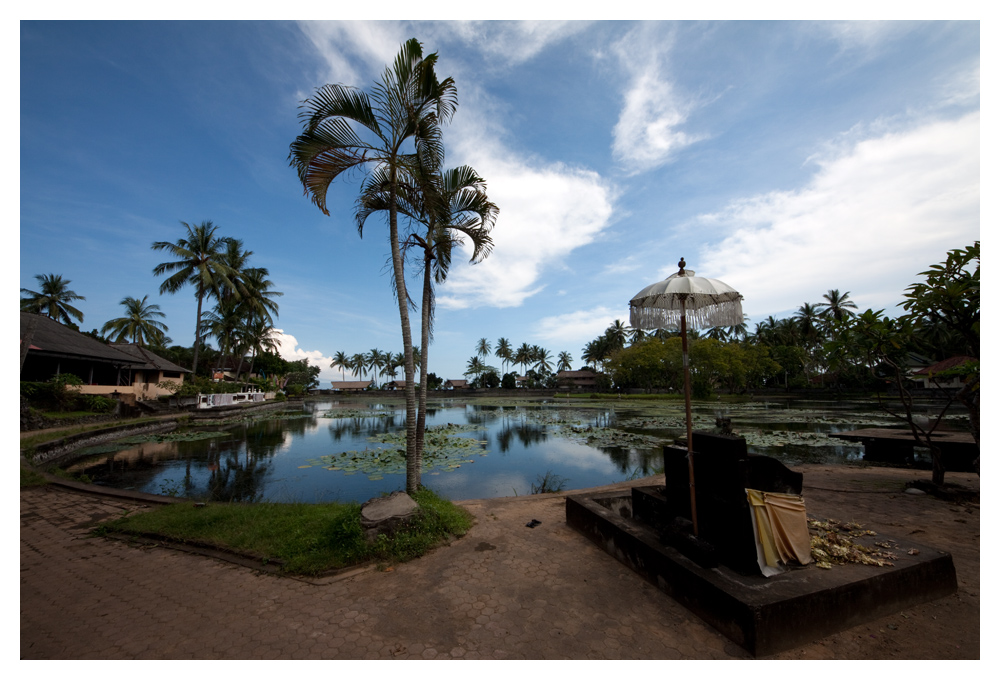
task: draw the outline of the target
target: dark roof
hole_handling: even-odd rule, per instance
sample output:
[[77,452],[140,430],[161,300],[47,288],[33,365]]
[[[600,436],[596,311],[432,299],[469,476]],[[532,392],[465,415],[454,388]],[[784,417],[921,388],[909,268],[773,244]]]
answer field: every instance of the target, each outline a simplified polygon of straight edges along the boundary
[[969,361],[975,361],[974,358],[966,356],[956,356],[947,359],[915,372],[914,375],[935,375],[959,366]]
[[556,379],[594,378],[596,378],[598,374],[592,371],[584,370],[571,370],[569,371],[559,371],[556,375]]
[[21,311],[21,338],[25,335],[27,322],[34,316],[38,324],[31,339],[29,351],[37,354],[121,364],[135,365],[142,362],[100,341],[94,339],[45,316]]
[[112,344],[111,346],[137,360],[144,361],[144,365],[138,368],[166,371],[191,373],[190,370],[182,367],[153,353],[147,349],[136,344],[124,344]]
[[371,380],[364,380],[360,381],[331,381],[332,389],[363,389],[371,385]]

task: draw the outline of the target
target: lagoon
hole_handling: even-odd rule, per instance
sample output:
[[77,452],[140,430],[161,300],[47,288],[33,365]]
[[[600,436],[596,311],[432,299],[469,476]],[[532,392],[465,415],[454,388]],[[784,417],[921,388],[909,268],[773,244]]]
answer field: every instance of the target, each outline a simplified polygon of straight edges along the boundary
[[[90,449],[67,470],[89,476],[94,483],[119,488],[212,501],[297,502],[362,501],[406,487],[403,461],[405,410],[400,401],[359,398],[308,401],[277,411],[221,424],[132,439]],[[422,483],[451,500],[523,495],[546,490],[589,488],[655,473],[662,465],[659,448],[684,434],[683,405],[679,402],[615,400],[594,402],[572,399],[455,399],[434,399],[428,407],[428,431]],[[694,405],[694,429],[712,428],[719,417],[730,418],[734,431],[747,437],[749,451],[773,456],[790,465],[800,463],[863,464],[863,448],[828,437],[830,433],[893,423],[874,404],[859,402],[760,402]]]

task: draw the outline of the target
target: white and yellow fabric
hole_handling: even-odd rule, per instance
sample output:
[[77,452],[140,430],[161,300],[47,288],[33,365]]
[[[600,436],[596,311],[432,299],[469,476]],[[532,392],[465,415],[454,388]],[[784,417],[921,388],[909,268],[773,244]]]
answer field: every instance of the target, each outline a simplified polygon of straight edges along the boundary
[[757,560],[763,574],[768,577],[785,571],[787,563],[794,560],[803,565],[810,563],[812,559],[810,553],[810,537],[807,524],[804,499],[799,495],[764,492],[746,488],[757,549]]

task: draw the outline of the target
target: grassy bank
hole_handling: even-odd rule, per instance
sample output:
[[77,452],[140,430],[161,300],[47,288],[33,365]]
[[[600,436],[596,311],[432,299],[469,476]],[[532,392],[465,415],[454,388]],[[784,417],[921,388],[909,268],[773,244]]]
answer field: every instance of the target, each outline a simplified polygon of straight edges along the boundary
[[472,525],[472,516],[467,512],[425,488],[413,496],[421,508],[419,517],[407,530],[398,532],[392,537],[381,536],[371,545],[363,537],[359,504],[276,504],[272,503],[238,504],[211,503],[201,508],[192,503],[176,504],[106,522],[98,529],[99,533],[115,532],[203,544],[228,550],[281,565],[282,570],[291,574],[312,574],[374,561],[397,562],[418,557],[448,537],[464,535]]

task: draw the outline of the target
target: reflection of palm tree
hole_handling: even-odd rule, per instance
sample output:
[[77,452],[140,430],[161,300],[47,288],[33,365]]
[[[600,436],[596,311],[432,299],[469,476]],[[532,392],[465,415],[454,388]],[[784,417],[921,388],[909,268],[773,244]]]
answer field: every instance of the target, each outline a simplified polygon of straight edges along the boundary
[[26,293],[30,297],[21,299],[20,306],[21,311],[43,314],[64,324],[71,324],[70,317],[76,318],[82,324],[84,313],[67,303],[74,300],[86,300],[83,296],[78,295],[67,287],[71,281],[62,279],[61,275],[36,275],[35,279],[40,282],[40,291],[36,292],[24,288],[20,289],[21,293]]

